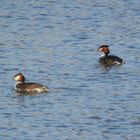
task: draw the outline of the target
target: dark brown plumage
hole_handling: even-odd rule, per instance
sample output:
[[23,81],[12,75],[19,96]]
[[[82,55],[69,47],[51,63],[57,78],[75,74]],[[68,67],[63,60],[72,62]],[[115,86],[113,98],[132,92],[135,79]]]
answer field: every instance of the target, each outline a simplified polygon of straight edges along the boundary
[[110,52],[109,47],[108,45],[103,45],[99,47],[98,50],[99,51],[103,53],[104,54],[100,57],[99,61],[102,65],[106,66],[119,65],[123,64],[124,63],[123,59],[120,58],[120,57],[113,55],[109,55]]
[[47,88],[40,84],[31,82],[26,83],[25,80],[25,78],[23,74],[21,73],[16,74],[14,77],[15,82],[16,80],[15,90],[19,92],[23,92],[34,93],[32,92],[37,93],[48,92],[48,88]]

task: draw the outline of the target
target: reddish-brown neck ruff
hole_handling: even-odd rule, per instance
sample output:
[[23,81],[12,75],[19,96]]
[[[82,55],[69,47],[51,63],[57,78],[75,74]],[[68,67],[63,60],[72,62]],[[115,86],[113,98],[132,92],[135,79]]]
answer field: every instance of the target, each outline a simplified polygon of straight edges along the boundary
[[102,52],[106,55],[107,55],[111,52],[110,51],[108,47],[110,46],[106,45],[101,45],[103,46],[100,46],[98,50],[101,52]]
[[21,73],[19,73],[15,75],[14,78],[15,81],[24,83],[25,82],[25,78],[23,74]]

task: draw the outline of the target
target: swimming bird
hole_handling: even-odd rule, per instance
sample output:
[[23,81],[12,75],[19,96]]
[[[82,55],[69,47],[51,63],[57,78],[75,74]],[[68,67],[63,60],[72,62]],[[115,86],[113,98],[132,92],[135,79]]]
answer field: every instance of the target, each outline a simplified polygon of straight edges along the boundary
[[28,93],[39,93],[48,92],[49,91],[47,87],[45,87],[42,85],[37,83],[31,82],[25,82],[25,78],[23,74],[21,73],[17,73],[19,74],[14,75],[14,79],[16,82],[14,89],[15,87],[15,91],[25,93],[23,92]]
[[109,55],[110,52],[109,47],[108,45],[102,45],[98,48],[98,52],[99,51],[103,53],[103,56],[102,54],[99,60],[100,63],[105,66],[120,65],[124,63],[123,59],[117,56],[113,55]]

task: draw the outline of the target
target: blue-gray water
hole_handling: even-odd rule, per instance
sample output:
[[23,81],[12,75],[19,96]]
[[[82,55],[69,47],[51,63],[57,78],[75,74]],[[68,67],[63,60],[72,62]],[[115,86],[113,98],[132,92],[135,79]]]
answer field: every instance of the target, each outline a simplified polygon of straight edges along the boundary
[[[140,59],[140,0],[47,0],[0,0],[0,90],[0,140],[78,140],[140,140]],[[40,83],[49,87],[51,93],[32,96],[18,96],[12,89],[15,83],[12,78],[17,72],[23,72],[27,78],[28,81],[32,81]],[[100,54],[96,49],[102,44],[106,44],[110,45],[111,53],[120,56],[125,60],[126,64],[122,66],[109,69],[103,67],[99,65],[98,60]]]

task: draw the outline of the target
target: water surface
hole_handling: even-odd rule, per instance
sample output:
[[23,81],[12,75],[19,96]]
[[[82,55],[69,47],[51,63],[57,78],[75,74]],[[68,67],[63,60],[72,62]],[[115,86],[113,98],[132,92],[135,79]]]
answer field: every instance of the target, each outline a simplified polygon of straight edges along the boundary
[[[116,140],[140,140],[140,89],[139,85],[140,65],[140,49],[139,51],[140,42],[139,38],[140,34],[140,16],[139,8],[140,4],[139,0],[111,0],[100,0],[96,1],[88,0],[73,0],[69,1],[63,0],[55,1],[47,0],[13,0],[0,0],[0,54],[0,100],[0,139],[12,140],[21,139],[40,140],[44,139],[55,140]],[[13,90],[14,83],[12,76],[19,72],[23,72],[26,77],[27,81],[31,81],[38,82],[49,87],[51,93],[32,96],[18,96]],[[100,55],[96,49],[102,44],[106,44],[110,45],[111,53],[120,56],[125,60],[126,64],[120,67],[105,68],[99,65],[98,60]]]

